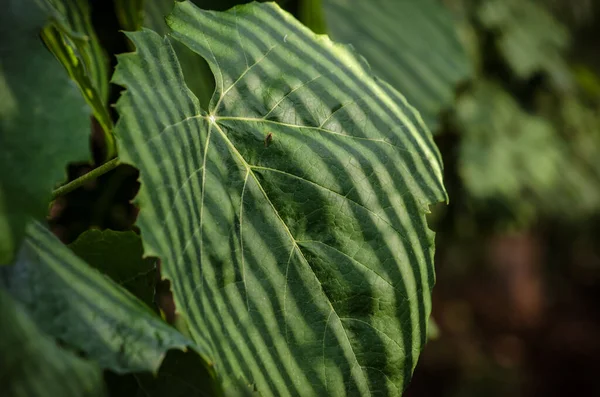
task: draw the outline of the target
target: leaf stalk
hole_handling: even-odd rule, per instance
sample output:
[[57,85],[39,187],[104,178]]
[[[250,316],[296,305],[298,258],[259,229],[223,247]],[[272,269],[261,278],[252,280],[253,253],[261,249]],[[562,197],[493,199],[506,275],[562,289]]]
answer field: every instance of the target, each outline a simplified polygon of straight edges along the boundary
[[119,158],[115,158],[98,167],[85,174],[66,184],[56,189],[52,192],[51,201],[53,201],[57,198],[73,191],[77,189],[86,183],[112,170],[117,167],[120,163]]

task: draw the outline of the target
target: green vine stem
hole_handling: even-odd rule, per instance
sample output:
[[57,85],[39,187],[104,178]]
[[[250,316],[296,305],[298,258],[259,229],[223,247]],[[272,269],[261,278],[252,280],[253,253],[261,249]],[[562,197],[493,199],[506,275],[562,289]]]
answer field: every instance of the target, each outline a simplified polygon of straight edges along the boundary
[[114,158],[89,172],[66,184],[54,190],[51,197],[51,201],[53,201],[57,198],[66,194],[82,186],[87,182],[96,178],[112,170],[117,167],[120,163],[118,158]]
[[308,27],[314,32],[318,34],[326,34],[327,32],[325,16],[323,6],[321,0],[301,0],[299,7],[299,19]]

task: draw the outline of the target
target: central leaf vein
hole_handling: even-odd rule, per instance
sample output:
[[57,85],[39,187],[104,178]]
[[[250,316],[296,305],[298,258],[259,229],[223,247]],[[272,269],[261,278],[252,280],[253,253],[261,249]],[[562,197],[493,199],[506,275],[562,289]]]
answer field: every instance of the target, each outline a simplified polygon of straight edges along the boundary
[[220,116],[216,119],[220,121],[224,120],[253,122],[262,123],[269,123],[285,127],[301,129],[314,130],[351,139],[381,143],[392,147],[398,150],[406,152],[416,156],[424,161],[429,161],[431,160],[416,152],[410,150],[404,147],[401,147],[389,142],[384,139],[369,138],[345,134],[320,127],[316,126],[291,124],[278,121],[259,118],[240,117],[232,116]]
[[246,299],[246,304],[248,312],[250,311],[248,294],[247,287],[246,279],[245,262],[244,248],[243,239],[243,217],[244,195],[245,195],[248,178],[250,174],[250,169],[247,169],[243,185],[240,201],[239,217],[240,219],[239,223],[240,243],[240,250],[242,269],[242,277],[244,288],[245,295]]

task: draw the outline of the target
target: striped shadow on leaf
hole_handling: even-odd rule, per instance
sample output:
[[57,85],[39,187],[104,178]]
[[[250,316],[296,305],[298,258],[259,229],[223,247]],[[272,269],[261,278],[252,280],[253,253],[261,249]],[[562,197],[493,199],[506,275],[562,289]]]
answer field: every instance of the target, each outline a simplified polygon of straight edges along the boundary
[[81,353],[104,369],[109,369],[117,373],[144,372],[157,372],[166,352],[171,349],[183,350],[196,347],[187,338],[164,322],[148,307],[109,278],[88,265],[65,246],[40,223],[32,221],[28,226],[27,234],[14,264],[0,268],[0,288],[7,292],[27,310],[31,318],[42,331]]
[[[169,14],[173,7],[174,0],[115,0],[115,10],[121,26],[125,30],[129,31],[141,29],[143,27],[153,30],[162,35],[168,33],[168,28],[165,21],[165,17]],[[203,106],[207,105],[210,99],[211,94],[214,89],[214,82],[207,63],[204,59],[177,41],[171,42],[177,55],[179,63],[183,71],[186,78],[186,84],[198,99]],[[214,3],[222,5],[224,0],[219,0]]]
[[375,73],[404,94],[408,100],[420,113],[428,127],[435,133],[440,129],[440,113],[453,105],[456,86],[470,77],[473,72],[466,53],[457,35],[456,23],[451,13],[440,0],[375,0],[367,1],[345,0],[322,0],[328,29],[333,39],[337,41],[351,43],[365,56],[372,66]]
[[205,349],[226,385],[241,378],[264,396],[339,396],[399,395],[406,387],[425,339],[433,282],[433,236],[424,219],[429,204],[445,200],[440,156],[427,129],[399,92],[373,76],[366,62],[349,48],[314,34],[273,3],[238,6],[227,12],[203,11],[186,1],[178,4],[168,19],[171,36],[208,60],[217,86],[207,111],[201,109],[196,98],[187,87],[170,40],[148,30],[128,34],[137,52],[121,55],[113,81],[127,88],[117,105],[121,117],[117,127],[122,159],[140,169],[142,186],[137,201],[141,208],[138,221],[147,254],[161,257],[163,274],[171,280],[177,309],[187,318],[195,342]]
[[79,357],[75,353],[59,347],[55,341],[40,331],[36,325],[26,313],[26,310],[5,291],[0,288],[0,316],[3,324],[0,328],[0,367],[2,371],[2,395],[14,397],[51,396],[78,397],[101,397],[106,395],[102,381],[102,372],[99,366]]

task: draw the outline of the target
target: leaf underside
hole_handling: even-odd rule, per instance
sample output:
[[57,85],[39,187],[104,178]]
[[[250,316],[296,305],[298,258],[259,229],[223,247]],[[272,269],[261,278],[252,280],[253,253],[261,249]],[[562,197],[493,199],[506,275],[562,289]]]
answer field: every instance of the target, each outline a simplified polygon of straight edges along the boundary
[[43,30],[42,37],[47,46],[65,68],[74,82],[79,86],[81,93],[92,110],[94,115],[104,132],[110,156],[117,155],[114,151],[113,124],[108,108],[109,80],[109,64],[107,56],[94,30],[91,19],[91,6],[87,0],[43,0],[52,5],[54,25]]
[[235,382],[240,376],[263,396],[400,395],[407,384],[424,341],[433,283],[433,235],[424,221],[428,204],[447,199],[441,180],[441,161],[430,135],[413,108],[391,86],[373,77],[366,63],[349,48],[332,43],[326,36],[317,36],[272,3],[240,6],[224,13],[202,11],[188,2],[178,3],[168,20],[174,38],[208,60],[217,84],[207,112],[201,109],[195,96],[188,89],[169,39],[147,30],[128,34],[137,52],[120,56],[114,82],[128,88],[117,104],[121,117],[117,126],[122,160],[140,168],[142,185],[137,201],[141,208],[138,221],[147,254],[161,257],[163,275],[170,278],[178,311],[187,317],[194,340],[206,351],[226,384]]

